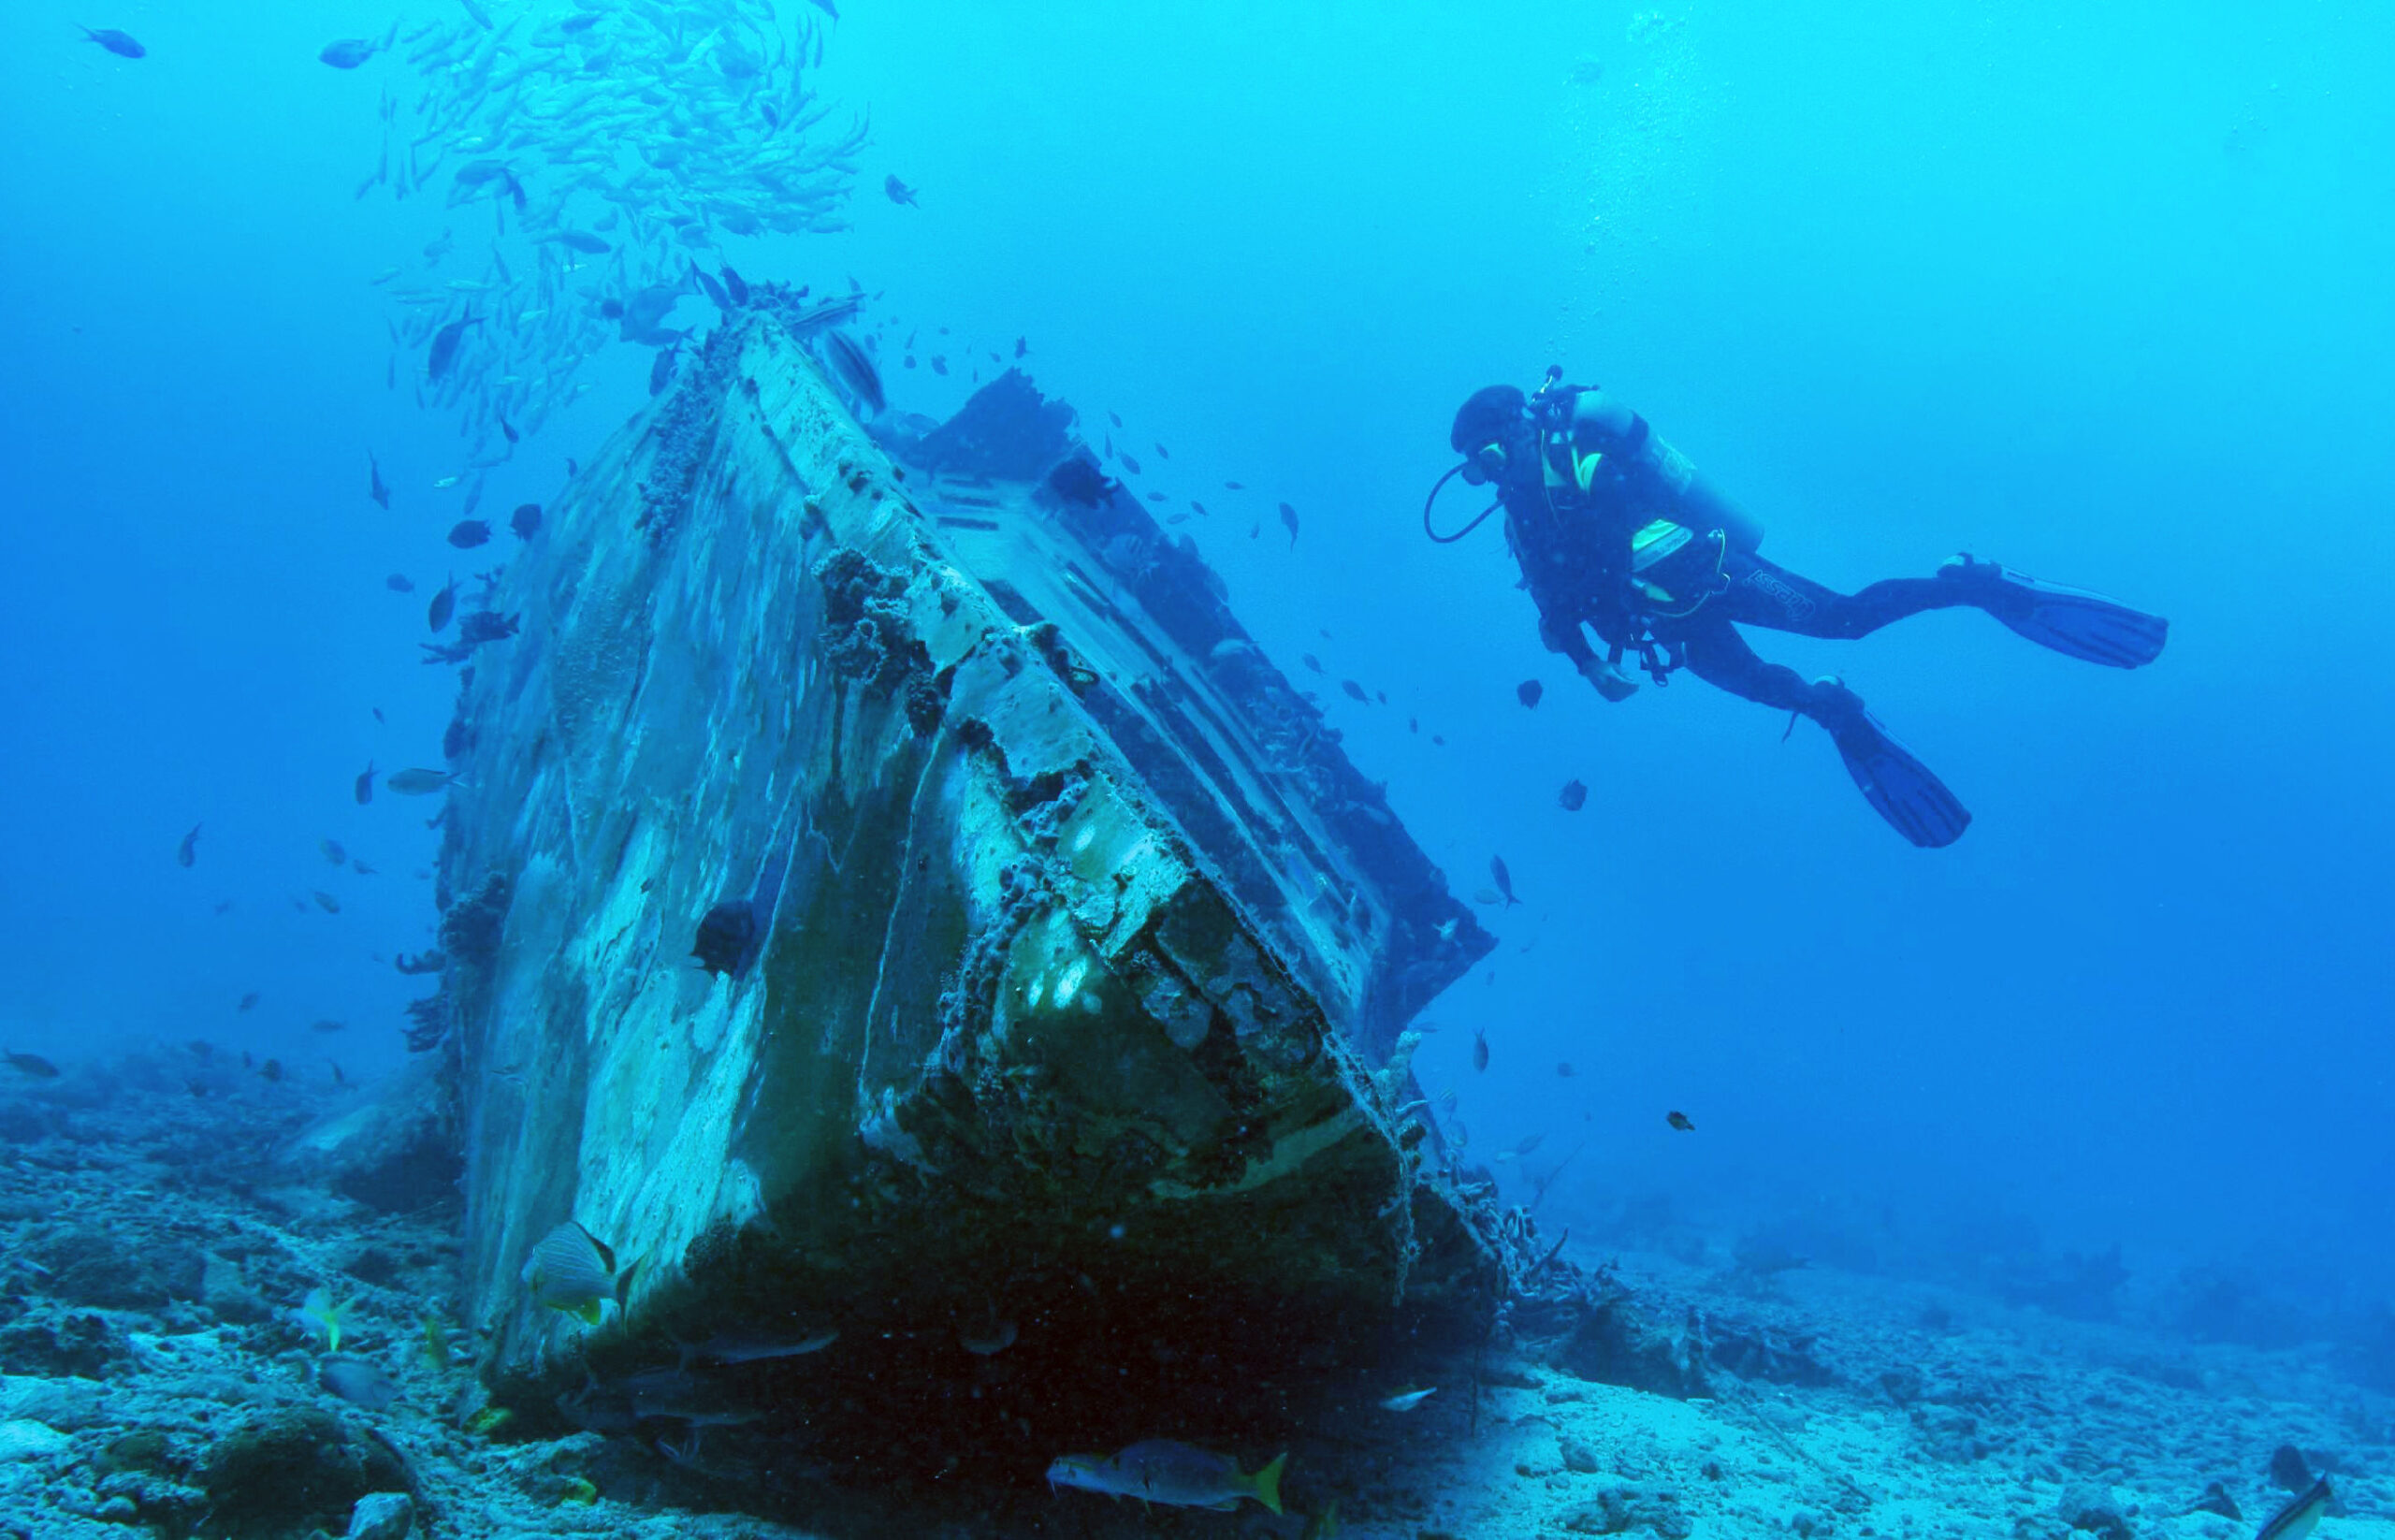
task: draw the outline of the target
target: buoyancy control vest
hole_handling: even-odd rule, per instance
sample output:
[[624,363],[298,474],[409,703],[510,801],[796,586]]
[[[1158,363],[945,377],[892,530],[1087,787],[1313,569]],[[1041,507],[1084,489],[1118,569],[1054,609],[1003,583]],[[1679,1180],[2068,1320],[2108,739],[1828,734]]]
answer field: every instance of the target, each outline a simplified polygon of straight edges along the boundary
[[[1538,426],[1542,478],[1551,502],[1615,495],[1694,536],[1719,532],[1723,548],[1750,554],[1760,548],[1764,528],[1693,466],[1688,458],[1661,438],[1642,415],[1591,387],[1556,385],[1542,390],[1531,402]],[[1589,397],[1598,398],[1593,411],[1584,410]]]
[[[1542,510],[1550,529],[1559,530],[1592,515],[1613,532],[1604,534],[1596,565],[1621,585],[1627,631],[1612,628],[1606,671],[1618,680],[1625,651],[1635,651],[1642,667],[1660,686],[1682,660],[1653,630],[1657,622],[1688,617],[1728,587],[1727,561],[1732,551],[1751,553],[1760,546],[1764,528],[1654,431],[1644,417],[1592,387],[1560,385],[1560,370],[1550,370],[1547,382],[1529,402],[1537,435]],[[1611,701],[1627,697],[1627,681],[1604,692]]]

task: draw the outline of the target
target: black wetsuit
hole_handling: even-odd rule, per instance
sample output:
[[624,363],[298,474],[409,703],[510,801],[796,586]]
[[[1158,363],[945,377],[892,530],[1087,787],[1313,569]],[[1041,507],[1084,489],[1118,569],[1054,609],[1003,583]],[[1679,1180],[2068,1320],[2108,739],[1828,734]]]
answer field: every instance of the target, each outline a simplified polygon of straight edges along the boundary
[[[1938,577],[1883,579],[1851,596],[1837,593],[1754,554],[1761,530],[1626,407],[1590,387],[1541,402],[1538,472],[1508,475],[1504,488],[1506,535],[1540,613],[1542,640],[1583,670],[1597,658],[1580,629],[1583,621],[1610,646],[1639,655],[1650,640],[1662,662],[1680,664],[1720,689],[1776,708],[1810,712],[1823,701],[1818,687],[1791,669],[1761,659],[1735,628],[1742,623],[1824,638],[1851,639],[1922,611],[1976,603],[1968,587]],[[1634,539],[1669,552],[1643,562],[1633,555]]]

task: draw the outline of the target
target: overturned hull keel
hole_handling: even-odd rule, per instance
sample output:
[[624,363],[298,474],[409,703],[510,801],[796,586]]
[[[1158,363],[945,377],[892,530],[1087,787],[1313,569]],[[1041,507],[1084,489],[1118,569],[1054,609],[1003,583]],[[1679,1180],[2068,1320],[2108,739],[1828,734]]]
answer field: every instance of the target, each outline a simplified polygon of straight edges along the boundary
[[[801,344],[761,314],[719,333],[672,392],[585,472],[498,596],[523,630],[467,680],[443,862],[447,1002],[468,1155],[468,1310],[491,1333],[486,1378],[526,1412],[637,1436],[716,1475],[983,1475],[1032,1483],[1054,1454],[1159,1436],[1264,1439],[1393,1353],[1479,1334],[1517,1262],[1425,1160],[1422,1126],[1399,1121],[1404,1074],[1382,1068],[1400,1028],[1491,945],[1320,720],[1247,639],[1192,547],[1170,539],[1070,440],[1069,413],[1009,375],[934,431],[866,439]],[[569,1218],[611,1247],[617,1294],[578,1314],[544,1306],[521,1276],[535,1245]]]

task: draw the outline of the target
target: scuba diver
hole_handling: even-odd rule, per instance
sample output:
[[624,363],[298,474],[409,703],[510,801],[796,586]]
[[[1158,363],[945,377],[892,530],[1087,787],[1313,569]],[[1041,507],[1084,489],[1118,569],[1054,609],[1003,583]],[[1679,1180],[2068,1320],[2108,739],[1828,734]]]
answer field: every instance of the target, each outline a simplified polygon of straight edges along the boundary
[[[2131,669],[2154,661],[2166,645],[2168,622],[2092,593],[2040,581],[1992,562],[1958,555],[1928,577],[1882,579],[1851,595],[1839,594],[1759,557],[1763,529],[1626,406],[1594,386],[1565,385],[1556,367],[1534,394],[1494,385],[1467,399],[1454,419],[1450,445],[1465,458],[1436,482],[1424,506],[1424,530],[1441,544],[1458,541],[1502,507],[1506,537],[1537,608],[1544,645],[1566,656],[1607,701],[1621,702],[1638,688],[1621,663],[1629,656],[1660,686],[1680,667],[1720,689],[1774,708],[1810,718],[1828,731],[1856,785],[1878,813],[1916,847],[1946,847],[1964,834],[1971,816],[1955,796],[1870,714],[1859,697],[1835,676],[1808,682],[1790,668],[1763,661],[1735,628],[1742,623],[1822,638],[1854,639],[1923,610],[1975,606],[2039,646],[2098,664]],[[1448,478],[1494,488],[1499,501],[1450,535],[1431,528],[1431,508]],[[1600,657],[1584,626],[1606,646]]]

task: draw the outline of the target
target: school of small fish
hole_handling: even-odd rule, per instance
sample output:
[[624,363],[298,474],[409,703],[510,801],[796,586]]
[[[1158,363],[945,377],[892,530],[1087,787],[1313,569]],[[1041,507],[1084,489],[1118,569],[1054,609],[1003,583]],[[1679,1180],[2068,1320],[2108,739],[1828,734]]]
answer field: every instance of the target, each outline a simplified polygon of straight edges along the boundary
[[[378,162],[356,193],[440,198],[456,221],[414,259],[375,277],[392,308],[390,383],[412,377],[419,404],[459,414],[468,444],[466,470],[479,477],[590,385],[582,370],[613,341],[670,348],[687,331],[667,325],[677,301],[710,289],[696,279],[702,259],[719,268],[724,239],[842,230],[866,129],[814,88],[830,19],[757,0],[590,0],[498,15],[474,0],[461,0],[459,13],[389,38],[339,40],[320,56],[337,69],[403,65],[416,83],[384,87]],[[389,494],[371,467],[376,501]]]

